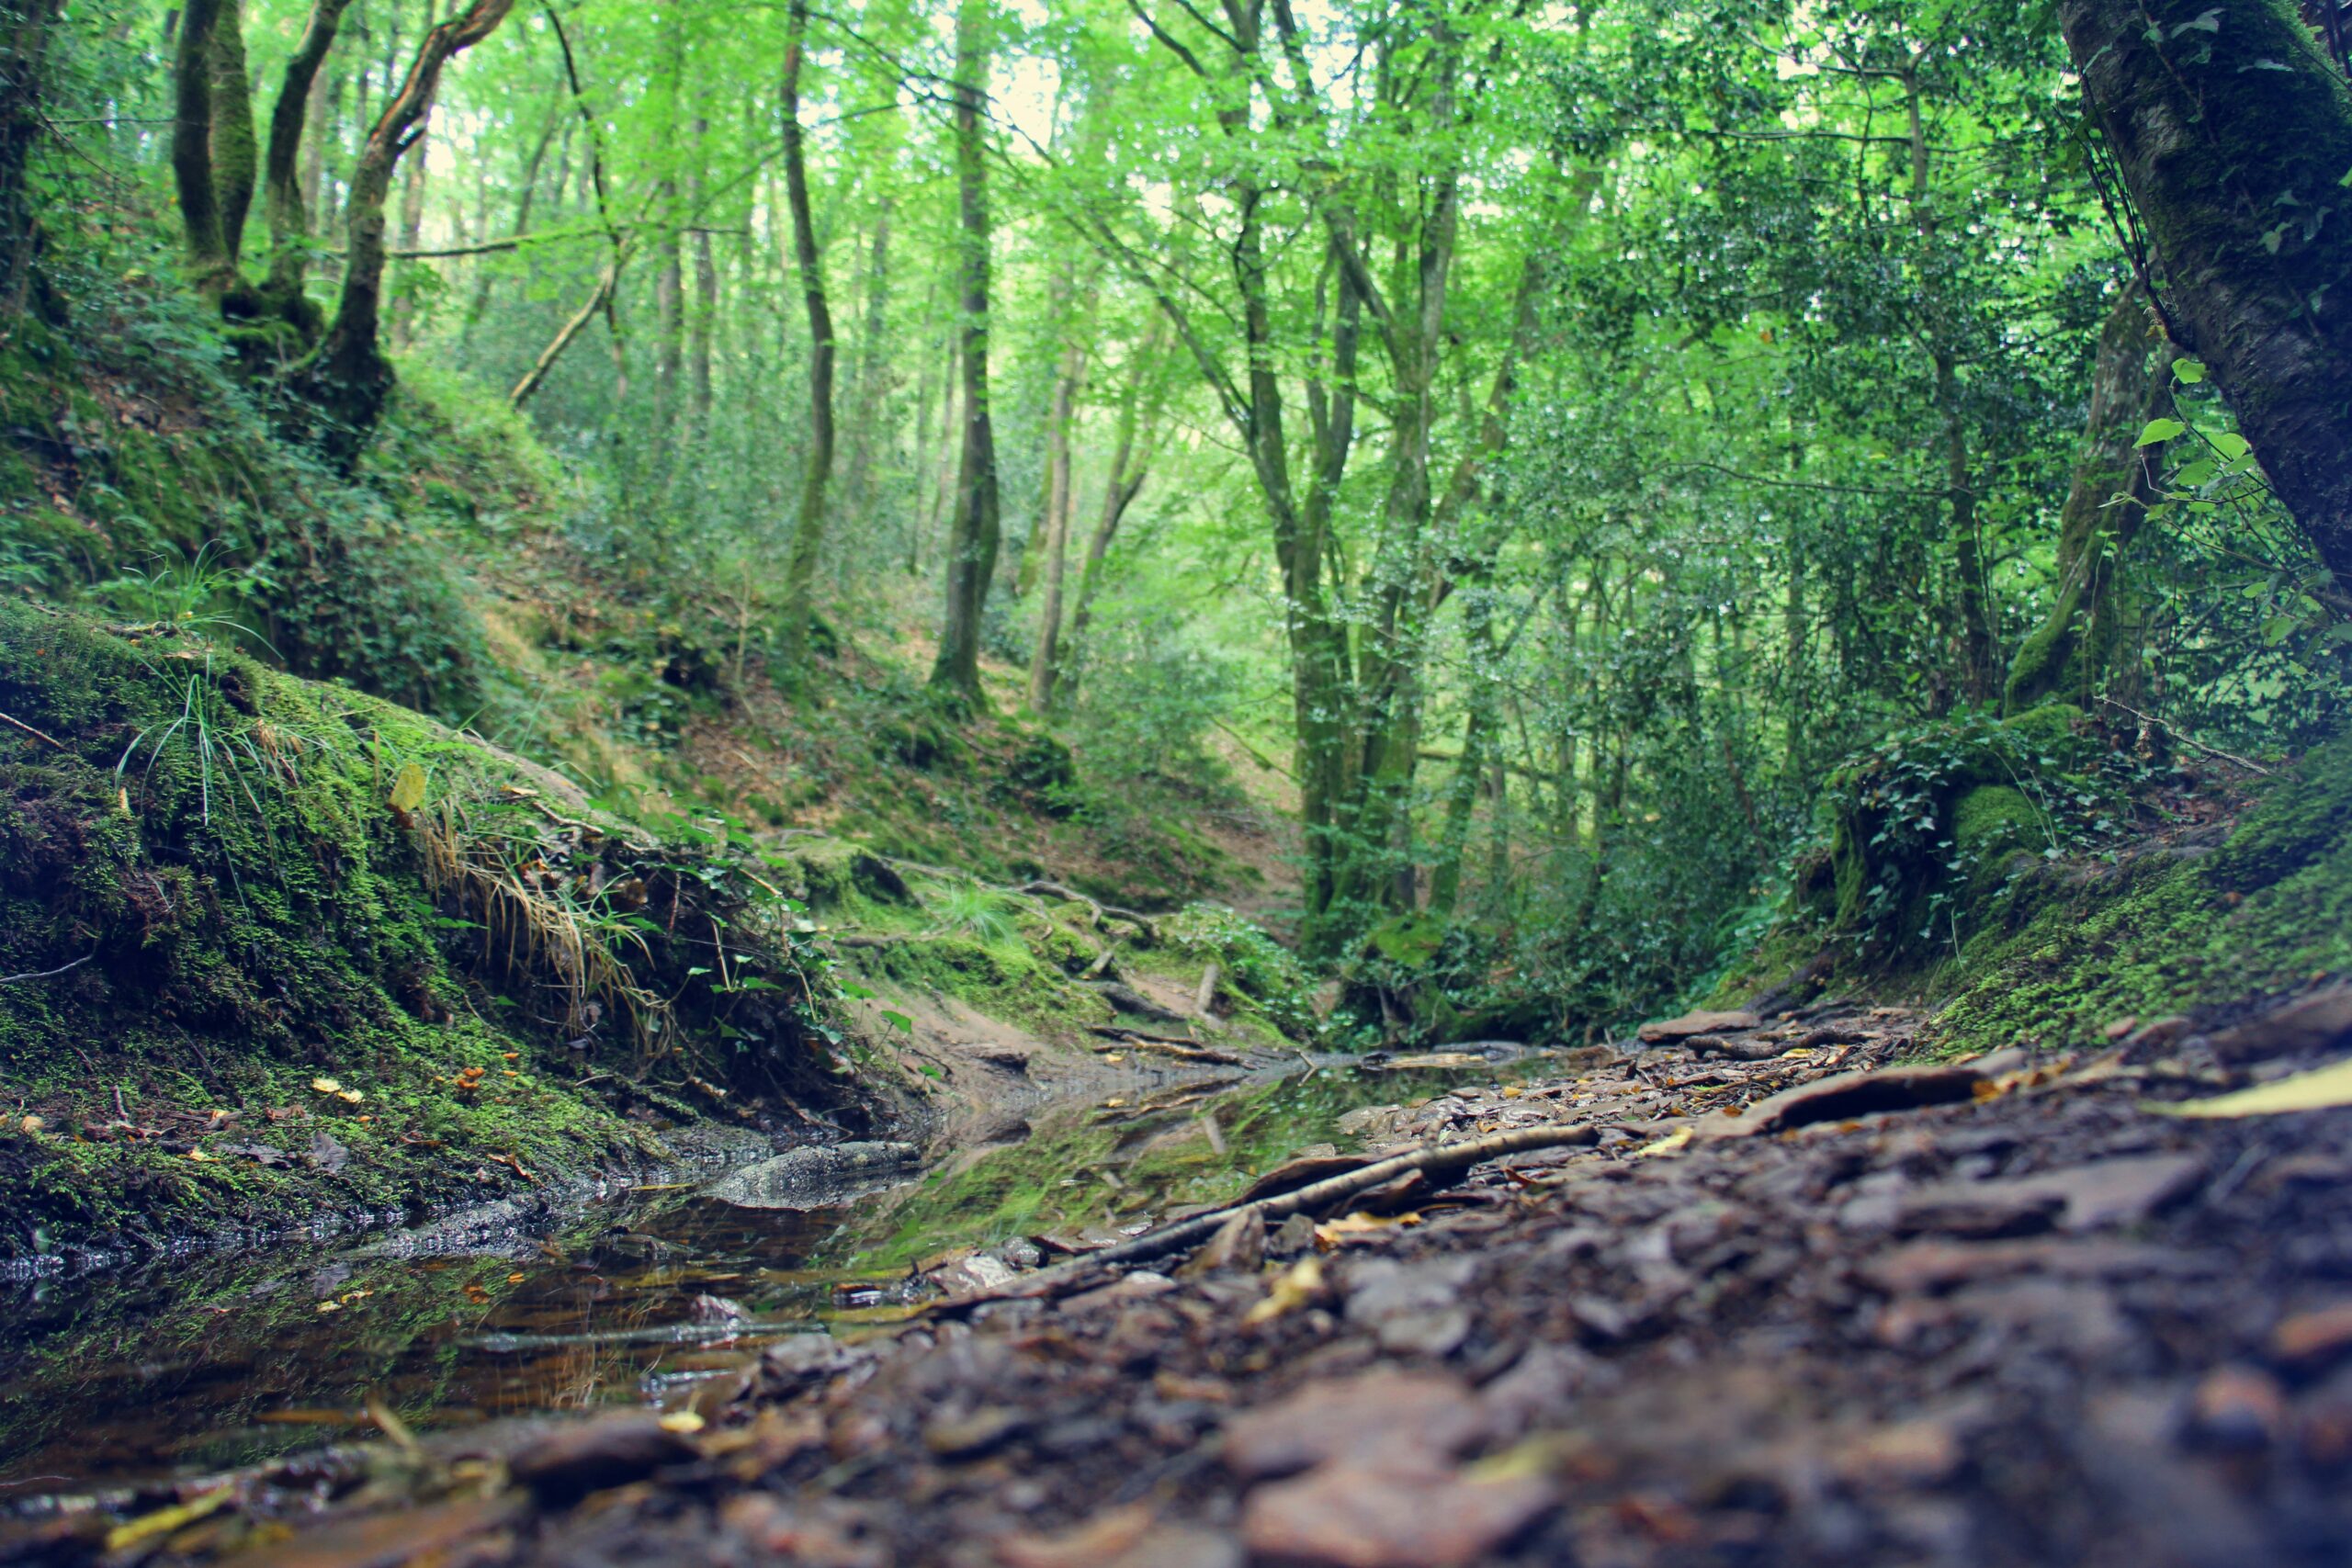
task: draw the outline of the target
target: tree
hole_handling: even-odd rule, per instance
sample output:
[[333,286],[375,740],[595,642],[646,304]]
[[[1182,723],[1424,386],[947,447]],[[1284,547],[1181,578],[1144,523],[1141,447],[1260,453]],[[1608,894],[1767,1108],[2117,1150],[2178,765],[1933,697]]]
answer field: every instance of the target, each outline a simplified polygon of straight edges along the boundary
[[986,187],[982,128],[989,53],[986,0],[959,0],[956,24],[954,141],[957,195],[962,435],[947,560],[945,614],[930,685],[964,705],[983,705],[978,670],[981,612],[995,572],[1000,539],[1000,496],[989,387],[990,235]]
[[0,51],[0,313],[21,310],[31,279],[38,242],[39,220],[28,180],[28,164],[46,126],[41,102],[49,53],[63,0],[16,0],[8,12],[0,15],[0,37],[6,44]]
[[786,570],[782,655],[797,678],[807,660],[816,570],[824,531],[826,492],[833,463],[835,442],[834,389],[837,346],[810,205],[804,134],[800,120],[800,83],[808,21],[808,0],[790,0],[781,105],[786,179],[796,262],[801,283],[809,332],[809,442]]
[[2172,340],[2207,366],[2276,490],[2333,576],[2340,606],[2352,591],[2352,226],[2327,219],[2343,207],[2342,183],[2352,167],[2352,89],[2290,0],[2250,0],[2222,7],[2179,0],[2061,0],[2057,14],[2088,105],[2145,235],[2148,282]]
[[492,33],[512,9],[513,0],[472,0],[465,8],[427,30],[401,84],[379,114],[353,169],[346,222],[346,255],[336,310],[319,344],[297,368],[293,380],[298,390],[322,415],[322,446],[347,461],[373,431],[393,384],[393,373],[379,338],[386,254],[386,208],[396,164],[415,143],[447,62]]

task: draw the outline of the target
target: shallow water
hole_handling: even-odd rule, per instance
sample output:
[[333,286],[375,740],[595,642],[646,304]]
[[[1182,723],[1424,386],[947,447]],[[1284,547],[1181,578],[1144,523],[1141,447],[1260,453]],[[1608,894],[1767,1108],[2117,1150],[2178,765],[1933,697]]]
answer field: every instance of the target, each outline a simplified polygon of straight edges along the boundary
[[1229,1199],[1257,1173],[1316,1144],[1352,1145],[1336,1127],[1346,1111],[1524,1074],[1526,1063],[1398,1072],[1319,1070],[1271,1082],[1187,1083],[1039,1111],[1022,1142],[956,1155],[914,1180],[827,1208],[755,1211],[723,1203],[687,1185],[624,1190],[476,1250],[434,1257],[389,1257],[351,1242],[155,1260],[111,1274],[0,1284],[0,1508],[39,1495],[148,1483],[245,1466],[299,1450],[374,1436],[371,1399],[422,1431],[520,1414],[675,1400],[688,1383],[733,1370],[745,1352],[779,1337],[881,1318],[932,1292],[914,1266],[1032,1235],[1083,1244],[1133,1232],[1174,1208]]

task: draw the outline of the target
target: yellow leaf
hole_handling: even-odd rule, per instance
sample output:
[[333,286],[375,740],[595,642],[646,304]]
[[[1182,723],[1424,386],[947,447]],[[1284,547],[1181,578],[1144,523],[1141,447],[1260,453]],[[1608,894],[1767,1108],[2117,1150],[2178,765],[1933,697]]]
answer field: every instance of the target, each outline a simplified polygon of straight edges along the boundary
[[703,1416],[690,1410],[683,1410],[662,1416],[658,1423],[662,1429],[675,1434],[691,1435],[700,1431],[707,1424]]
[[119,1552],[145,1540],[177,1530],[219,1510],[234,1497],[234,1488],[224,1486],[181,1504],[175,1505],[114,1527],[107,1535],[105,1543],[108,1552]]
[[343,1087],[337,1079],[327,1077],[316,1077],[311,1081],[311,1086],[315,1091],[325,1094],[340,1094]]
[[316,1309],[319,1313],[325,1314],[338,1312],[343,1310],[341,1303],[332,1300],[326,1300],[316,1303]]
[[414,761],[404,763],[396,777],[389,801],[395,810],[404,813],[415,811],[424,802],[426,783],[424,772]]
[[1250,1307],[1242,1319],[1244,1325],[1252,1325],[1276,1319],[1315,1300],[1324,1291],[1324,1277],[1319,1259],[1310,1257],[1300,1260],[1276,1280],[1267,1296]]
[[1632,1157],[1639,1158],[1661,1156],[1678,1153],[1693,1140],[1694,1129],[1687,1125],[1676,1129],[1665,1136],[1634,1152]]
[[189,1160],[197,1162],[208,1162],[210,1157],[200,1148],[191,1148],[188,1152],[187,1156]]
[[2233,1118],[2291,1112],[2352,1105],[2352,1057],[2343,1061],[2268,1083],[2215,1097],[2173,1104],[2150,1104],[2145,1108],[2158,1113],[2194,1118]]
[[350,1103],[359,1103],[365,1100],[364,1093],[356,1089],[344,1089],[336,1091],[337,1097]]

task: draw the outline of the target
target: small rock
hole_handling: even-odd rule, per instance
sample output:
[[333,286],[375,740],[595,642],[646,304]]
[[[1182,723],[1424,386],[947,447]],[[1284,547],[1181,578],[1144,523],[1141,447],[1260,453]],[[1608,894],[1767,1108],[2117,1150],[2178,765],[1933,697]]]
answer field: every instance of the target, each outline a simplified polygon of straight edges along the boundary
[[1695,1036],[1749,1031],[1760,1027],[1761,1020],[1754,1013],[1742,1010],[1725,1011],[1694,1011],[1671,1020],[1645,1023],[1637,1030],[1638,1037],[1643,1043],[1654,1044],[1683,1040]]
[[2270,1349],[2274,1359],[2293,1371],[2307,1373],[2322,1370],[2352,1350],[2352,1303],[2346,1303],[2289,1317],[2278,1324],[2271,1336]]
[[1553,1506],[1556,1493],[1549,1479],[1529,1475],[1474,1481],[1456,1473],[1433,1473],[1335,1463],[1292,1481],[1260,1487],[1249,1498],[1242,1514],[1242,1539],[1254,1558],[1310,1568],[1464,1568],[1508,1546]]
[[2352,1037],[2352,984],[2339,985],[2291,1000],[2261,1016],[2216,1033],[2209,1041],[2215,1056],[2226,1064],[2239,1064],[2319,1050]]
[[2275,1381],[2260,1370],[2232,1365],[2217,1369],[2200,1381],[2192,1395],[2182,1437],[2193,1447],[2226,1451],[2247,1452],[2267,1450],[2284,1430],[2288,1416],[2285,1396]]
[[1001,1539],[995,1546],[996,1560],[1006,1568],[1241,1568],[1242,1553],[1237,1541],[1222,1532],[1184,1524],[1156,1524],[1148,1506],[1131,1505],[1109,1509],[1074,1529],[1049,1535],[1023,1532]]
[[1314,1244],[1314,1219],[1302,1213],[1290,1215],[1267,1239],[1264,1249],[1268,1257],[1281,1258],[1293,1258],[1310,1249]]
[[751,1316],[751,1312],[739,1302],[714,1294],[704,1293],[695,1295],[691,1305],[691,1315],[698,1322],[717,1324],[743,1321]]
[[1118,1308],[1145,1301],[1176,1288],[1176,1282],[1168,1276],[1148,1270],[1136,1270],[1108,1285],[1068,1298],[1061,1305],[1065,1313],[1083,1313],[1108,1308]]
[[1227,1424],[1224,1457],[1228,1469],[1246,1481],[1291,1475],[1329,1460],[1361,1463],[1382,1460],[1434,1464],[1466,1450],[1487,1433],[1488,1421],[1467,1387],[1453,1376],[1383,1369],[1346,1380],[1309,1382],[1281,1401],[1239,1414]]
[[1026,1424],[1026,1418],[1017,1410],[1001,1406],[985,1406],[967,1414],[941,1415],[923,1425],[922,1443],[933,1455],[951,1460],[975,1457],[996,1447]]
[[1831,1470],[1842,1480],[1857,1487],[1931,1487],[1948,1479],[1959,1469],[1964,1456],[1958,1431],[1951,1422],[1929,1417],[1899,1422],[1871,1428],[1839,1447],[1831,1457]]
[[1187,1278],[1225,1271],[1255,1271],[1263,1260],[1267,1230],[1261,1212],[1247,1209],[1229,1217],[1192,1257],[1179,1273]]
[[1355,1264],[1348,1272],[1347,1321],[1372,1329],[1384,1350],[1441,1358],[1453,1351],[1468,1335],[1472,1321],[1464,1292],[1476,1269],[1476,1258],[1454,1256],[1409,1264],[1371,1258]]
[[323,1129],[313,1134],[306,1161],[313,1168],[331,1175],[342,1173],[351,1157],[349,1149]]
[[663,1466],[697,1459],[700,1450],[686,1437],[664,1427],[659,1416],[644,1412],[628,1412],[561,1426],[516,1450],[508,1460],[509,1473],[544,1502],[565,1504],[594,1492],[642,1479]]

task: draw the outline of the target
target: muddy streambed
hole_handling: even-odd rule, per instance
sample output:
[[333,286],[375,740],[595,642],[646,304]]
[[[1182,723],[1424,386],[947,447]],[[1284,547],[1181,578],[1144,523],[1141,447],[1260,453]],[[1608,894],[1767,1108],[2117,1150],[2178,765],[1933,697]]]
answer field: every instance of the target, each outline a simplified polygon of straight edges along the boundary
[[789,1334],[864,1331],[1031,1250],[1102,1244],[1185,1209],[1234,1197],[1254,1174],[1318,1144],[1351,1149],[1348,1112],[1523,1075],[1541,1058],[1304,1071],[1275,1078],[1180,1081],[1035,1111],[1015,1140],[944,1154],[926,1168],[865,1176],[803,1207],[748,1207],[714,1193],[744,1194],[731,1178],[616,1189],[526,1221],[415,1250],[397,1236],[159,1258],[82,1277],[0,1281],[0,1512],[43,1497],[140,1485],[264,1462],[289,1453],[376,1437],[371,1404],[421,1432],[522,1415],[627,1404],[679,1404],[751,1350]]

